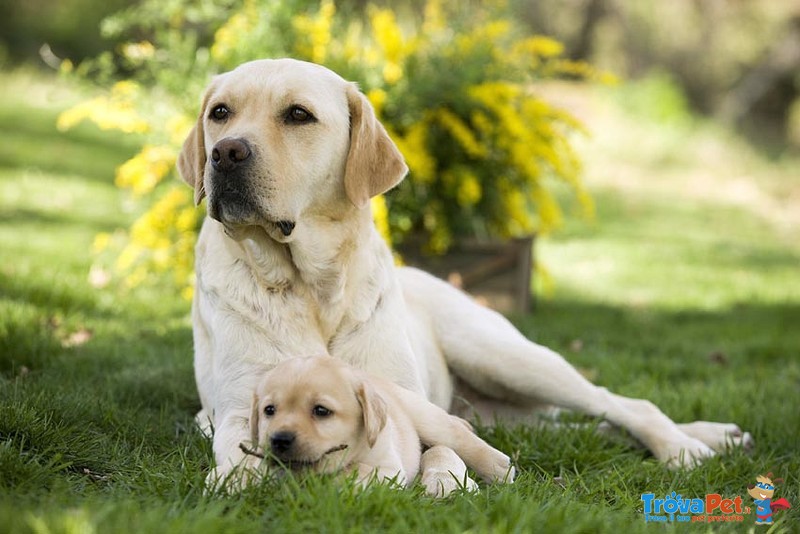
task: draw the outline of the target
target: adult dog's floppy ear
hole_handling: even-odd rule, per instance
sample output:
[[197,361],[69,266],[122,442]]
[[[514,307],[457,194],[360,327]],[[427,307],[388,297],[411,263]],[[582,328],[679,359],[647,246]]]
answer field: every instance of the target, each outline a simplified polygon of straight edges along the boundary
[[206,161],[204,139],[204,135],[201,115],[196,124],[192,129],[184,142],[183,146],[177,161],[177,167],[181,176],[189,185],[193,187],[195,192],[194,197],[195,205],[199,205],[205,195],[203,176]]
[[206,154],[203,121],[212,87],[210,85],[205,94],[197,121],[185,140],[177,161],[177,167],[181,176],[195,191],[194,198],[195,204],[199,205],[206,194],[204,187],[204,173],[206,161]]
[[365,207],[370,198],[391,189],[401,181],[408,171],[403,157],[377,118],[371,105],[365,96],[352,84],[347,87],[347,96],[350,115],[350,146],[345,171],[344,185],[348,198],[358,208]]
[[365,381],[361,381],[356,386],[356,396],[362,410],[363,418],[368,445],[373,447],[380,433],[386,425],[387,419],[387,407],[383,398]]

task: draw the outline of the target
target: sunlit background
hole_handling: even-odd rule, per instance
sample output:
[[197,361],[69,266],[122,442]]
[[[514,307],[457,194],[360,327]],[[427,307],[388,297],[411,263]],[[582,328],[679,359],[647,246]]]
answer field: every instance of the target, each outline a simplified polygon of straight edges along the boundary
[[[743,495],[756,476],[772,471],[787,482],[778,489],[795,507],[777,517],[789,531],[800,523],[797,395],[800,378],[800,2],[785,0],[533,0],[368,2],[352,0],[0,0],[0,530],[15,532],[303,532],[307,531],[492,532],[520,531],[645,532],[640,494]],[[593,382],[625,395],[651,399],[675,420],[733,421],[755,436],[755,451],[734,450],[690,472],[670,472],[644,452],[585,428],[478,427],[483,437],[513,456],[520,475],[514,485],[434,503],[413,490],[360,492],[316,479],[262,485],[241,496],[208,495],[203,485],[213,455],[192,421],[199,406],[192,372],[190,302],[194,286],[193,245],[204,214],[175,170],[176,156],[199,111],[202,91],[212,76],[250,59],[284,56],[320,62],[359,84],[409,163],[410,175],[399,187],[372,200],[373,218],[401,264],[420,257],[472,292],[472,280],[490,271],[511,280],[509,300],[533,293],[533,311],[512,304],[510,317],[525,335],[559,351]],[[500,255],[466,263],[457,254],[475,243]],[[502,252],[511,243],[518,256]]]

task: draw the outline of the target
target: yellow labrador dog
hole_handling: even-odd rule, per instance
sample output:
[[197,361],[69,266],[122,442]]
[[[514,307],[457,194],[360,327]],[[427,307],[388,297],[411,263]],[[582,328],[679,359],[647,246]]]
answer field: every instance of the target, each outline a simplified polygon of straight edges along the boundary
[[449,484],[445,486],[436,473],[436,465],[426,469],[422,482],[429,494],[446,495],[461,484],[469,484],[467,464],[486,482],[511,482],[514,476],[509,457],[493,448],[474,434],[467,422],[446,412],[419,395],[389,381],[373,377],[329,356],[305,358],[294,358],[281,362],[264,376],[255,392],[250,420],[252,445],[256,455],[269,457],[290,468],[306,469],[323,473],[356,471],[359,482],[365,484],[375,478],[380,481],[391,480],[403,486],[412,481],[419,471],[423,444],[430,447],[425,453],[426,464],[446,462],[458,470],[452,470]]
[[[259,379],[273,365],[296,354],[327,354],[424,396],[441,408],[467,416],[477,413],[484,419],[531,419],[536,410],[552,405],[600,417],[629,431],[665,464],[690,466],[735,442],[748,445],[752,439],[735,425],[704,422],[677,425],[649,401],[620,397],[590,383],[558,354],[525,338],[504,317],[478,304],[457,289],[419,270],[395,267],[392,255],[373,225],[369,199],[396,186],[408,171],[404,160],[356,86],[321,66],[288,59],[252,61],[213,79],[205,93],[198,121],[186,140],[177,164],[182,177],[194,188],[196,203],[208,197],[208,212],[196,248],[197,283],[193,311],[196,380],[202,406],[198,421],[214,429],[213,449],[220,477],[241,464],[248,468],[256,459],[245,456],[238,445],[248,439],[252,393]],[[435,469],[442,474],[450,470],[446,461]]]

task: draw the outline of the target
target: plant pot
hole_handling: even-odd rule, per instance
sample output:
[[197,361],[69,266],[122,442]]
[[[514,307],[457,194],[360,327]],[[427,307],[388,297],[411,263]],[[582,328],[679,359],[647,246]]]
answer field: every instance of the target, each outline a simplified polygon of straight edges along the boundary
[[468,292],[478,301],[502,313],[527,313],[532,310],[534,303],[531,281],[534,263],[533,246],[535,235],[527,237],[493,241],[463,240],[456,243],[443,255],[430,255],[422,252],[421,240],[408,239],[396,248],[406,265],[417,267],[433,274]]

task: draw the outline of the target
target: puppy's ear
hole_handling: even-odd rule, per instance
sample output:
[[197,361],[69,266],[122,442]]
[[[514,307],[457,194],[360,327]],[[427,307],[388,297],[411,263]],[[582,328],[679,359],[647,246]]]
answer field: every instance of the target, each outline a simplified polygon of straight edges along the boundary
[[367,440],[369,447],[374,446],[378,436],[385,426],[387,421],[387,407],[384,400],[367,381],[361,381],[356,387],[356,396],[361,407]]
[[251,445],[252,449],[257,451],[259,447],[259,418],[260,414],[259,407],[259,396],[254,391],[253,396],[250,420],[250,425]]
[[347,87],[347,96],[350,115],[350,147],[346,163],[344,185],[348,198],[358,208],[364,208],[371,197],[385,192],[398,184],[406,174],[408,170],[403,157],[377,118],[371,105],[365,96],[352,84]]
[[195,204],[199,205],[205,195],[204,183],[203,179],[206,161],[206,153],[204,135],[203,121],[213,85],[210,85],[205,94],[197,121],[185,140],[177,161],[177,168],[183,180],[193,187],[195,192],[194,197]]

